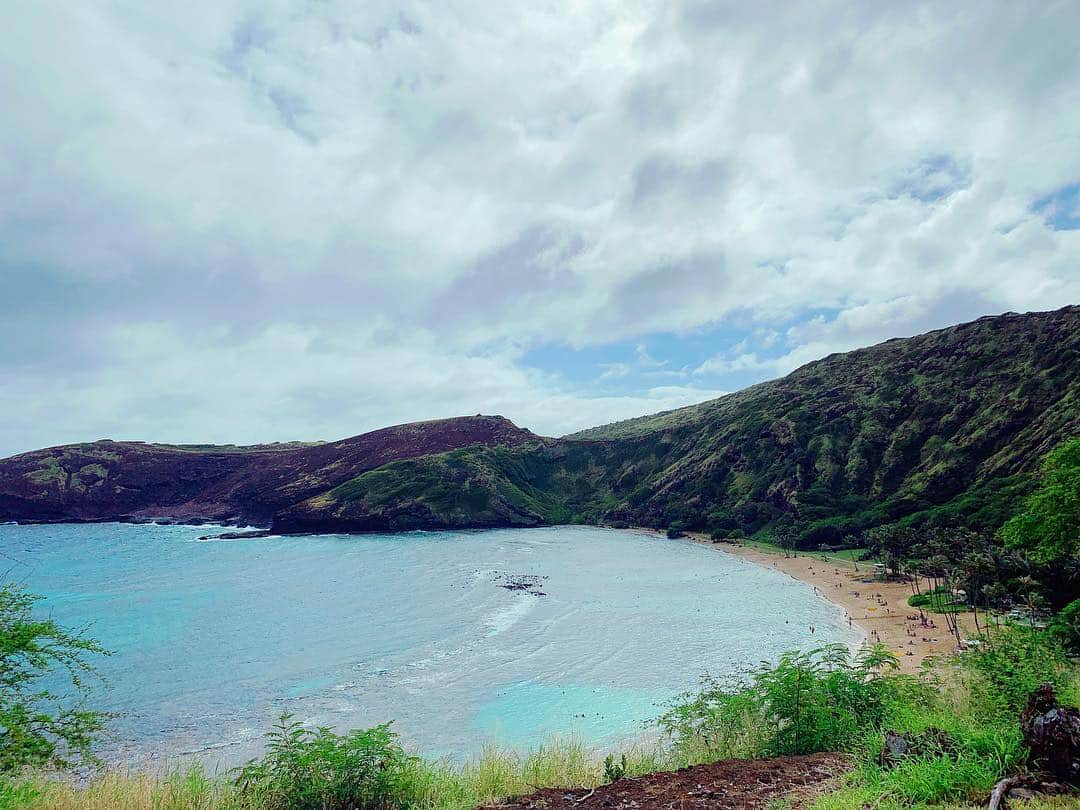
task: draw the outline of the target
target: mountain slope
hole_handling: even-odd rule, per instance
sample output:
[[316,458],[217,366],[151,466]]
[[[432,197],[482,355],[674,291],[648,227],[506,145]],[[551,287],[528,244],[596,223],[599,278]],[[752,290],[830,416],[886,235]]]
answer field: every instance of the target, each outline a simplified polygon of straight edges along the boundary
[[785,376],[700,405],[601,427],[559,439],[542,439],[498,417],[478,417],[401,426],[323,445],[208,449],[105,442],[39,451],[0,461],[0,520],[206,519],[272,524],[277,531],[359,531],[604,522],[664,527],[675,523],[721,533],[793,530],[803,544],[837,541],[850,532],[897,520],[942,522],[958,516],[977,526],[997,527],[1028,488],[1039,459],[1056,443],[1080,432],[1080,306],[1053,312],[999,316],[825,358]]
[[145,520],[149,519],[204,520],[268,525],[275,511],[333,487],[364,472],[393,461],[475,444],[520,444],[538,438],[499,416],[476,416],[399,425],[334,442],[313,445],[225,446],[170,446],[105,440],[86,444],[64,446],[23,454],[0,461],[0,520],[37,521]]
[[977,525],[996,526],[1006,517],[1040,459],[1057,442],[1080,431],[1080,308],[1070,307],[1055,312],[993,317],[816,361],[786,376],[701,405],[590,430],[545,445],[525,444],[512,451],[479,448],[387,466],[278,513],[275,525],[284,530],[317,530],[343,524],[353,530],[606,521],[662,527],[678,521],[703,530],[750,533],[766,527],[793,527],[804,543],[836,541],[851,531],[903,518],[945,520],[958,515]]

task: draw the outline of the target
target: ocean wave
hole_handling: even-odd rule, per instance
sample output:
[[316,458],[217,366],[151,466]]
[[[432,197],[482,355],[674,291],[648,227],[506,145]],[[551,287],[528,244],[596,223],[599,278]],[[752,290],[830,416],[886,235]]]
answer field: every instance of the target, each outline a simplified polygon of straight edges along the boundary
[[535,607],[539,604],[540,598],[535,596],[520,593],[515,600],[508,606],[491,614],[483,619],[483,625],[488,628],[487,637],[492,637],[507,631],[523,618]]

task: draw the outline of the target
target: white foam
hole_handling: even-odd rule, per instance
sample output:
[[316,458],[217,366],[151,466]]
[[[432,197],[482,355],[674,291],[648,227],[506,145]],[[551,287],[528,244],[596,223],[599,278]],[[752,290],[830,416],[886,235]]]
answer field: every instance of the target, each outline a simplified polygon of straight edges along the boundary
[[501,634],[512,627],[532,610],[539,602],[540,597],[523,594],[518,594],[514,600],[509,606],[491,614],[484,619],[483,624],[490,630],[485,636],[492,637]]

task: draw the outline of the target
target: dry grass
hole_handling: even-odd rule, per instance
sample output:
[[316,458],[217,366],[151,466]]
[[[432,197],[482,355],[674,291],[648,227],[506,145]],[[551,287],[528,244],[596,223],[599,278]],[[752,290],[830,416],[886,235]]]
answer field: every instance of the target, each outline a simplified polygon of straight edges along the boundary
[[[419,761],[410,774],[408,792],[412,805],[427,810],[464,810],[545,787],[594,787],[604,780],[603,757],[576,739],[555,738],[532,753],[523,754],[490,747],[465,765],[455,766],[443,761]],[[265,810],[259,804],[240,795],[227,778],[208,776],[198,766],[159,775],[108,771],[81,785],[62,778],[31,777],[19,784],[20,797],[6,800],[0,791],[0,810]],[[626,751],[628,775],[638,775],[664,769],[668,764],[657,746],[643,744]]]

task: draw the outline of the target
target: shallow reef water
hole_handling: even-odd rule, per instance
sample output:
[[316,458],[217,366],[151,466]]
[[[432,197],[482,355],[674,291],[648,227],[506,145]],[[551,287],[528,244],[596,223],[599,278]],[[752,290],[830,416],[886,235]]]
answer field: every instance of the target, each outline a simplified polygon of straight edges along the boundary
[[212,531],[204,526],[100,524],[0,526],[0,547],[9,578],[46,597],[39,607],[66,625],[84,628],[115,654],[98,662],[104,681],[94,686],[94,705],[119,713],[103,752],[107,760],[138,767],[193,756],[225,768],[259,754],[265,729],[284,711],[307,723],[345,730],[392,720],[409,747],[427,754],[463,759],[490,742],[526,750],[557,734],[570,735],[601,748],[640,734],[673,696],[696,685],[705,671],[721,677],[777,656],[785,650],[859,638],[843,624],[841,612],[802,583],[706,546],[637,532],[578,527],[384,535],[271,537],[239,540],[199,540]]

